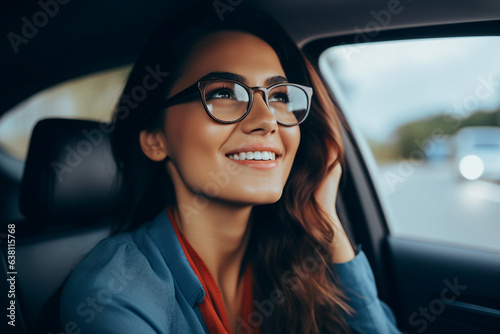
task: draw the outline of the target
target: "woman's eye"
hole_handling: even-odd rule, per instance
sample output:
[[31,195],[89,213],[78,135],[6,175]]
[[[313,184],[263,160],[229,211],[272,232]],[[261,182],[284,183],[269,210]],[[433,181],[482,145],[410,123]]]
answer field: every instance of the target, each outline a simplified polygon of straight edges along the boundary
[[207,99],[231,99],[234,97],[234,93],[232,90],[225,88],[221,89],[217,89],[211,92],[207,93]]
[[281,93],[278,93],[274,94],[270,97],[269,102],[276,102],[285,103],[289,103],[289,98],[287,94]]

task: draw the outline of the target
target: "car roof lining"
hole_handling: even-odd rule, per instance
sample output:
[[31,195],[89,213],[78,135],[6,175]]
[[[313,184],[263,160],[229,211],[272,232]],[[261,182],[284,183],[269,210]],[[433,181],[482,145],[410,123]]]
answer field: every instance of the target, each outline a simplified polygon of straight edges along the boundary
[[[4,87],[0,101],[0,115],[37,92],[61,82],[94,72],[131,63],[135,60],[146,38],[166,13],[176,8],[178,2],[146,0],[140,2],[119,0],[74,2],[59,5],[58,12],[48,20],[26,44],[20,44],[16,54],[6,35],[11,32],[20,34],[24,18],[31,20],[34,14],[42,9],[37,0],[22,0],[6,4],[0,20],[5,38],[0,42],[0,52],[3,60],[0,65]],[[376,13],[387,10],[388,4],[399,4],[398,13],[391,16],[387,24],[382,26],[380,31],[410,27],[462,22],[500,20],[500,2],[496,0],[467,1],[463,0],[428,1],[392,0],[311,0],[307,1],[293,0],[253,0],[256,4],[263,5],[264,10],[276,17],[290,33],[300,47],[314,40],[330,36],[351,35],[357,31],[365,29],[367,23],[373,21]],[[232,10],[238,10],[238,4],[246,0],[220,1],[234,5]]]

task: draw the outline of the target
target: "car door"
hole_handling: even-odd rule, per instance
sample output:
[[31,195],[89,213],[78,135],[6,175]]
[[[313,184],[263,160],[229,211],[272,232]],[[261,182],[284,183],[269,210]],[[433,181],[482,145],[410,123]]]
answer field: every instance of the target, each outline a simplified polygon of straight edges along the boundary
[[[500,129],[500,21],[491,21],[378,31],[316,40],[303,47],[307,54],[316,61],[321,73],[342,109],[345,120],[346,168],[339,206],[339,210],[349,224],[356,241],[362,244],[374,269],[381,298],[390,304],[397,317],[399,329],[407,333],[500,333],[500,181],[485,174],[487,161],[482,161],[479,146],[464,157],[457,157],[457,132],[467,127],[484,126]],[[488,144],[490,152],[496,152],[495,144]],[[499,164],[492,169],[500,171]]]

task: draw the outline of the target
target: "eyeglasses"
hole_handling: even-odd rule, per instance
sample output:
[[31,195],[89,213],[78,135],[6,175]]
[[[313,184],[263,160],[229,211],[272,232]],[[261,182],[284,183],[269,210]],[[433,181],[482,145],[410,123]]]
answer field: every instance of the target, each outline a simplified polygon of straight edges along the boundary
[[264,101],[271,112],[275,117],[278,123],[285,126],[293,126],[302,123],[306,118],[309,112],[313,90],[311,87],[304,86],[290,83],[279,83],[266,88],[264,87],[250,87],[238,81],[221,79],[199,81],[180,92],[169,98],[165,101],[164,106],[166,108],[174,105],[193,101],[199,91],[202,103],[208,115],[217,122],[228,124],[239,122],[249,114],[253,104],[254,93],[258,91],[263,92]]

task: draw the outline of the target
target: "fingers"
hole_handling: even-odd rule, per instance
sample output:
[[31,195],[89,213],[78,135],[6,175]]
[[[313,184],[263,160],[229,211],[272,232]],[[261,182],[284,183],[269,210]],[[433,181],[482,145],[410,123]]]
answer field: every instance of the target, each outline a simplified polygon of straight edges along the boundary
[[333,144],[335,143],[329,143],[331,144],[327,144],[328,155],[327,166],[331,166],[337,161],[338,157],[338,153],[339,153],[337,145]]
[[333,172],[336,177],[337,175],[339,180],[342,173],[342,167],[340,162],[337,162],[334,168],[333,167]]

